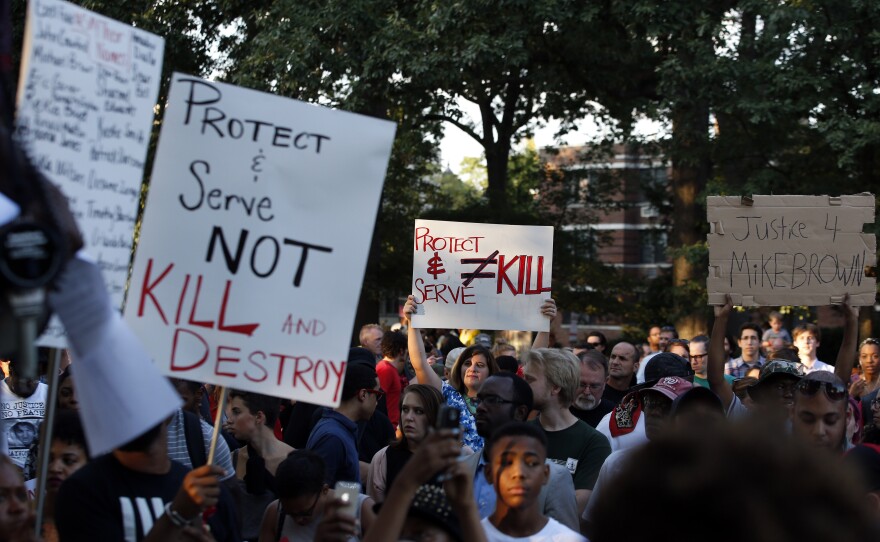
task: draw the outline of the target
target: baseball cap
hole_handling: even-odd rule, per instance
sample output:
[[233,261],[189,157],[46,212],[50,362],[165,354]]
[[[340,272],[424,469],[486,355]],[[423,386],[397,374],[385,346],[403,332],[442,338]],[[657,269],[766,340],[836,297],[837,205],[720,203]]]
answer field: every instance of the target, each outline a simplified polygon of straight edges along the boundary
[[446,356],[445,365],[446,368],[451,370],[453,367],[455,362],[462,353],[464,352],[465,348],[463,347],[458,347],[449,352],[450,353]]
[[[410,506],[408,513],[409,517],[418,517],[442,528],[457,541],[463,541],[461,528],[457,517],[453,511],[443,488],[435,485],[426,484],[419,487]],[[384,503],[377,503],[373,508],[377,515]]]
[[658,380],[664,377],[679,377],[685,380],[693,381],[694,372],[688,361],[679,355],[667,352],[663,352],[655,355],[649,359],[645,371],[645,381],[649,382]]
[[694,387],[692,383],[683,378],[676,376],[668,376],[659,379],[652,387],[646,388],[639,391],[639,398],[642,399],[647,392],[659,393],[673,401],[678,397]]
[[489,334],[481,333],[475,336],[473,344],[482,346],[486,348],[492,348],[492,340]]
[[748,388],[749,395],[752,396],[753,392],[760,390],[769,382],[783,376],[787,375],[795,378],[799,380],[805,376],[805,372],[801,363],[780,359],[772,359],[761,368],[757,382]]

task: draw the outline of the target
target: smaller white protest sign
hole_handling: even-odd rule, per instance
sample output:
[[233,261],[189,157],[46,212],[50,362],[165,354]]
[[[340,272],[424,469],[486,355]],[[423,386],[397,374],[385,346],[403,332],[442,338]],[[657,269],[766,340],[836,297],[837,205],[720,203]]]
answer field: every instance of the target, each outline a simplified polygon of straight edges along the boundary
[[876,280],[870,270],[876,266],[876,239],[874,235],[863,233],[864,224],[874,222],[875,198],[870,193],[837,197],[800,195],[754,196],[750,198],[711,196],[706,199],[710,231],[708,238],[710,264],[707,286],[709,304],[723,304],[728,293],[734,304],[744,306],[805,305],[823,305],[842,302],[845,295],[849,293],[851,306],[873,305],[876,294]]
[[331,406],[339,404],[353,323],[386,169],[395,132],[393,123],[181,74],[173,74],[124,315],[163,372],[176,377]]
[[413,317],[413,326],[419,328],[466,328],[494,330],[548,331],[550,321],[540,313],[540,306],[550,295],[553,242],[553,228],[548,226],[525,226],[421,220],[415,222],[413,274],[413,294],[419,304],[418,311]]
[[[30,0],[28,7],[18,95],[17,136],[40,171],[61,188],[82,231],[86,249],[101,268],[114,305],[121,308],[131,255],[133,234],[144,167],[160,80],[164,43],[162,38],[61,0]],[[39,341],[42,346],[65,347],[64,330],[56,318]]]

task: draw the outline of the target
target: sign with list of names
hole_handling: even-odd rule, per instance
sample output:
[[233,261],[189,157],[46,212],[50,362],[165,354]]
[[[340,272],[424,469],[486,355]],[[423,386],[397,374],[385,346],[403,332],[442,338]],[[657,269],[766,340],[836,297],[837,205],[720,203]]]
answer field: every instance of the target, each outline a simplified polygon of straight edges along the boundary
[[[114,305],[121,308],[124,295],[144,167],[159,86],[165,40],[157,36],[60,0],[31,0],[28,5],[18,96],[17,136],[40,171],[61,188],[82,231],[86,250],[101,268]],[[40,341],[42,346],[63,347],[67,345],[59,320],[54,319]]]
[[339,404],[352,329],[395,128],[393,123],[181,74],[173,74],[124,315],[157,364],[167,375],[330,406]]

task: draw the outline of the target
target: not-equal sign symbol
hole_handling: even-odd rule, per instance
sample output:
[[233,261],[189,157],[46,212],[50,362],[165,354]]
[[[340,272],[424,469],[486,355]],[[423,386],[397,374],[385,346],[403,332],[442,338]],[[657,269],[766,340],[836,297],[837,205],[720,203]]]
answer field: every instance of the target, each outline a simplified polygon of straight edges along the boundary
[[489,263],[497,263],[495,258],[500,253],[496,249],[491,255],[484,259],[482,258],[477,258],[461,259],[461,264],[479,264],[477,268],[471,273],[461,273],[461,278],[465,280],[462,285],[466,288],[475,278],[494,278],[496,273],[484,273],[482,272]]

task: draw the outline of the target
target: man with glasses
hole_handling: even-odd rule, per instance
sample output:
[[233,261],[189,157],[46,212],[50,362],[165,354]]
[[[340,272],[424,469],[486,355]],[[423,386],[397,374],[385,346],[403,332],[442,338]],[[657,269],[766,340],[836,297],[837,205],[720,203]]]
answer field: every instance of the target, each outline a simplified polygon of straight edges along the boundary
[[817,371],[806,376],[794,387],[794,405],[792,413],[792,425],[793,433],[800,436],[806,443],[818,449],[822,449],[835,453],[843,453],[847,448],[846,423],[849,412],[848,392],[844,382],[833,373],[825,371]]
[[[688,349],[690,365],[695,374],[694,379],[694,385],[709,388],[708,375],[707,376],[708,364],[708,355],[709,337],[705,335],[700,335],[689,341]],[[728,384],[732,386],[734,382],[734,378],[729,375],[723,375]]]
[[306,447],[321,456],[326,465],[325,480],[329,487],[333,487],[337,481],[361,482],[360,466],[357,444],[357,422],[370,420],[375,410],[378,400],[385,393],[380,389],[375,369],[366,364],[356,363],[346,365],[345,378],[341,393],[341,403],[336,409],[324,408],[321,418],[310,434]]
[[765,358],[761,355],[760,349],[762,329],[757,324],[751,323],[746,323],[740,326],[738,343],[741,353],[740,357],[729,360],[725,367],[725,372],[735,378],[740,378],[745,377],[749,370],[756,367],[759,368],[763,366],[765,362]]
[[[489,448],[489,440],[494,430],[510,421],[525,421],[533,406],[532,390],[524,380],[512,373],[498,372],[486,379],[476,397],[477,404],[475,417],[477,433],[486,440],[486,448]],[[578,528],[578,518],[573,480],[570,474],[563,466],[550,462],[550,474],[548,483],[542,488],[539,498],[539,505],[544,515],[552,518],[574,530]],[[486,479],[485,470],[486,459],[481,452],[470,456],[464,460],[474,474],[474,491],[481,518],[486,518],[495,511],[496,494],[492,484]]]
[[569,410],[578,418],[595,428],[604,416],[614,408],[615,404],[608,400],[602,398],[608,376],[608,362],[602,354],[595,350],[588,350],[577,355],[579,360],[580,378],[574,401]]

